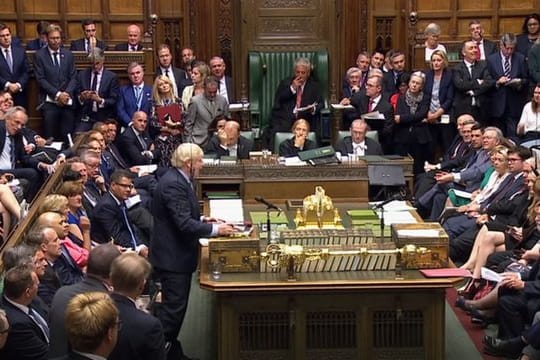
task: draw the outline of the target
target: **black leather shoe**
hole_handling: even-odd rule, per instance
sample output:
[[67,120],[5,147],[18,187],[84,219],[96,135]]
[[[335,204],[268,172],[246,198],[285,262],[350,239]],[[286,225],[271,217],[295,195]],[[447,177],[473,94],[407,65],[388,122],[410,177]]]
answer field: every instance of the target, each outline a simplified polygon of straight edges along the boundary
[[467,299],[466,299],[463,297],[459,297],[456,299],[455,306],[463,310],[468,313],[470,313],[471,312],[473,308],[471,305],[467,304]]
[[527,345],[522,341],[521,337],[518,337],[507,340],[503,340],[491,337],[486,336],[484,339],[484,353],[493,356],[503,357],[510,358],[516,358],[520,356],[522,349]]
[[494,317],[490,317],[480,310],[477,309],[473,307],[471,309],[471,323],[479,325],[483,328],[485,328],[490,324],[496,323],[496,318]]

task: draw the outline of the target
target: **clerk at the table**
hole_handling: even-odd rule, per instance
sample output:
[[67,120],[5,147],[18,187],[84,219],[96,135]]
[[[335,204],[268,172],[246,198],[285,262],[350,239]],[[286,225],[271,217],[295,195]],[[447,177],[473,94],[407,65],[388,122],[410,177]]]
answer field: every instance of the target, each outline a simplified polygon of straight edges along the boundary
[[293,124],[292,129],[293,137],[287,139],[280,143],[279,148],[279,156],[290,157],[297,156],[299,152],[314,149],[317,147],[315,142],[308,139],[308,135],[310,131],[310,126],[307,120],[301,119],[297,119]]
[[187,308],[192,274],[197,268],[199,244],[199,238],[203,237],[231,235],[235,230],[231,224],[219,223],[212,219],[201,216],[197,197],[193,180],[203,165],[203,151],[198,145],[191,143],[183,143],[174,152],[171,159],[171,167],[160,179],[153,196],[152,209],[154,220],[153,238],[150,250],[150,260],[162,285],[162,292],[163,302],[157,316],[162,323],[166,342],[170,343],[169,359],[178,359],[187,358],[177,337],[182,325]]
[[217,159],[223,156],[232,156],[241,159],[249,159],[249,153],[253,148],[253,141],[250,140],[240,135],[240,126],[238,122],[230,120],[226,122],[223,129],[218,129],[217,133],[211,138],[206,148],[206,154],[216,154]]

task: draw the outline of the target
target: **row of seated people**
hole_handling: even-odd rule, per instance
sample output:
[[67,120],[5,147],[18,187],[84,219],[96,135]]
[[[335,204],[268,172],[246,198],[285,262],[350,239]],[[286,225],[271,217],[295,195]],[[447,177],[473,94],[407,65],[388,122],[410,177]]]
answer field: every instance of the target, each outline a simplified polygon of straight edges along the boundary
[[[13,359],[14,354],[28,353],[31,358],[42,359],[64,355],[68,350],[64,321],[66,304],[75,294],[92,289],[109,292],[114,287],[113,298],[138,297],[151,270],[143,258],[149,257],[149,248],[153,249],[153,265],[163,268],[164,264],[157,259],[156,236],[162,239],[163,227],[170,226],[170,221],[181,221],[179,216],[185,212],[185,207],[170,205],[177,213],[167,221],[167,214],[155,212],[165,206],[163,199],[156,199],[157,195],[168,196],[162,190],[147,194],[154,199],[151,205],[144,200],[136,179],[150,178],[154,175],[142,174],[134,179],[131,170],[116,169],[108,180],[103,165],[113,158],[114,147],[105,138],[113,138],[117,128],[113,122],[109,124],[98,124],[100,131],[90,131],[77,151],[66,151],[63,182],[54,194],[47,195],[40,205],[36,228],[26,236],[25,243],[5,250],[3,259],[6,270],[2,303],[10,325],[6,344],[0,355]],[[138,335],[122,337],[124,344],[109,358],[134,358],[138,355],[148,359],[149,354],[164,360],[166,347],[163,337],[169,342],[169,358],[189,359],[173,344],[174,350],[170,349],[171,343],[177,343],[178,329],[176,324],[170,324],[162,319],[161,324],[145,314],[146,324],[130,318],[126,320]],[[158,181],[165,182],[190,174],[195,177],[202,162],[202,151],[196,144],[181,144],[171,158],[171,167]],[[104,261],[110,263],[119,251],[132,253],[138,263],[129,268],[130,273],[137,272],[139,278],[127,294],[124,285],[114,281],[114,261],[110,272],[104,268]],[[189,279],[196,266],[196,255],[191,250],[187,253],[171,255],[185,256],[184,260],[175,259],[174,267],[181,273],[187,272]],[[209,236],[230,234],[234,229],[230,224],[204,224],[213,231]],[[16,277],[25,272],[25,284],[18,283]],[[193,207],[198,209],[198,202],[189,200]],[[183,316],[178,319],[174,314],[174,321],[181,324]],[[168,203],[182,201],[174,196]],[[32,269],[23,269],[18,266],[28,267],[31,258]],[[132,309],[130,316],[134,316],[135,306],[131,303]],[[194,157],[200,160],[196,162],[186,160]],[[21,252],[31,255],[18,257]],[[160,221],[160,225],[153,226],[154,221]],[[194,187],[187,185],[194,195]],[[42,314],[40,318],[30,311]],[[184,296],[189,296],[189,286]],[[164,302],[170,299],[164,294]],[[136,312],[138,318],[144,316]]]
[[[539,235],[537,229],[539,218],[540,181],[534,168],[535,162],[529,149],[507,141],[497,127],[481,128],[471,115],[462,115],[458,120],[459,135],[442,163],[427,166],[426,171],[415,185],[417,206],[422,214],[434,221],[441,221],[450,238],[450,258],[463,268],[471,270],[471,278],[455,304],[471,314],[473,322],[484,326],[498,319],[499,329],[497,336],[484,338],[485,352],[492,355],[516,358],[523,350],[526,359],[538,357],[540,345],[534,337],[538,330],[538,325],[521,334],[533,322],[534,314],[540,310],[537,302],[538,294],[538,283]],[[488,287],[482,277],[482,269],[486,265],[502,272],[502,279],[495,288]]]

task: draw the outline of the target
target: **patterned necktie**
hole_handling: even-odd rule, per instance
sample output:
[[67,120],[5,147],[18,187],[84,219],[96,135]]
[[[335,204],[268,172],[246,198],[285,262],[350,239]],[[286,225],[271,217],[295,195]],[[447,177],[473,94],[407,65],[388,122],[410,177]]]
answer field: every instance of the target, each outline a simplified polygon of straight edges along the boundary
[[480,60],[482,56],[482,51],[480,46],[481,44],[481,42],[477,41],[479,42],[476,42],[477,47],[478,49],[476,57],[477,60]]
[[374,102],[371,98],[369,101],[368,108],[368,112],[372,112],[374,107]]
[[296,97],[296,107],[297,109],[301,107],[302,98],[303,90],[302,86],[300,86],[297,88]]
[[135,93],[137,108],[137,110],[139,110],[141,109],[142,99],[142,88],[138,86],[135,86],[134,89],[135,89]]
[[5,49],[5,55],[6,61],[11,72],[13,73],[13,63],[11,55],[9,49]]
[[505,56],[504,65],[504,76],[508,78],[510,77],[510,74],[511,68],[509,56]]
[[120,206],[123,217],[123,219],[130,234],[132,245],[132,249],[135,250],[137,246],[137,238],[135,233],[132,227],[129,219],[127,213],[127,209],[125,205],[126,204],[121,204]]
[[147,150],[148,146],[147,142],[145,140],[142,135],[143,134],[138,134],[137,137],[143,149],[143,150]]
[[13,136],[9,135],[10,156],[11,168],[14,169],[16,164],[15,149],[15,141]]
[[49,328],[45,320],[34,310],[30,307],[29,308],[28,315],[38,326],[41,330],[46,339],[47,342],[49,342],[50,335],[49,330]]

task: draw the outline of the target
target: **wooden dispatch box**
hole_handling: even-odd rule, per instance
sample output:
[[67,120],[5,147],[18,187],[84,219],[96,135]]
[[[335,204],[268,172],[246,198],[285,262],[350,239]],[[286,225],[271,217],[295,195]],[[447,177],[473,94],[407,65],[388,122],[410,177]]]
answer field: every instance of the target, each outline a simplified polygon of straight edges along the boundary
[[218,239],[209,241],[209,264],[221,263],[222,273],[242,272],[260,272],[260,239],[244,238],[242,239]]
[[[404,269],[442,268],[449,267],[449,261],[448,257],[449,249],[449,237],[445,231],[439,223],[417,223],[415,224],[394,224],[391,226],[392,240],[395,244],[397,248],[402,248],[407,245],[414,245],[416,248],[416,252],[413,256],[412,252],[403,252],[402,257],[402,265]],[[427,251],[422,251],[423,247]]]

